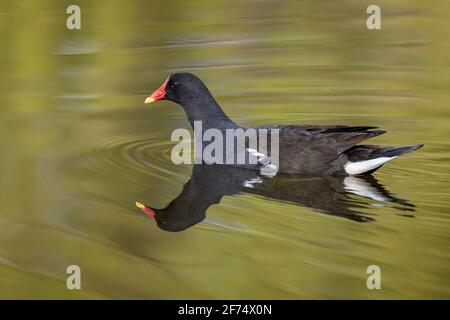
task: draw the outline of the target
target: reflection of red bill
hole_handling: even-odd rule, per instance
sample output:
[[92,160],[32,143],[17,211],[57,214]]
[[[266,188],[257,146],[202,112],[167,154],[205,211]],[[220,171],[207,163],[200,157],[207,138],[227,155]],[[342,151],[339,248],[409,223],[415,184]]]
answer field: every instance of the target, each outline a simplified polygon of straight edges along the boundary
[[154,219],[155,217],[155,212],[149,207],[141,203],[136,201],[135,203],[138,208],[144,213],[148,216]]

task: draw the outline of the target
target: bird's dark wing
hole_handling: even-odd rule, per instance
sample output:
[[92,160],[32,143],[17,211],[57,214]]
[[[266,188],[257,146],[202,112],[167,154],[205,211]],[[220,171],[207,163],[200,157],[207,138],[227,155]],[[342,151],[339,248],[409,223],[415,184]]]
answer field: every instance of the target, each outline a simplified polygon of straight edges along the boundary
[[279,129],[279,147],[280,165],[290,172],[310,174],[330,173],[330,163],[336,160],[342,153],[363,141],[383,134],[385,131],[379,130],[375,127],[367,126],[307,126],[290,125],[286,126],[266,126],[260,128],[273,129]]

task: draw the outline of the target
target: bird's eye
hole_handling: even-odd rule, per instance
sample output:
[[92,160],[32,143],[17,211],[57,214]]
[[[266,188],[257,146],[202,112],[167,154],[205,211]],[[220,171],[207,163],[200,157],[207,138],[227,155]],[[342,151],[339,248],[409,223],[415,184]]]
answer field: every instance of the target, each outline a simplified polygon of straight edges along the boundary
[[171,85],[172,88],[175,88],[178,84],[178,82],[173,82]]

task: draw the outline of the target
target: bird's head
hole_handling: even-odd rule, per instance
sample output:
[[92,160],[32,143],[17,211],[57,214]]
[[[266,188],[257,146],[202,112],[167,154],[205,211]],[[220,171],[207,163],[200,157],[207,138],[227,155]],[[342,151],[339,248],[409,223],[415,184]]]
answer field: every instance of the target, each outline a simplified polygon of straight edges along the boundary
[[161,100],[170,100],[183,106],[192,102],[200,100],[205,94],[209,95],[209,91],[203,82],[199,78],[192,74],[188,73],[174,73],[169,76],[158,89],[157,89],[144,100],[146,104]]

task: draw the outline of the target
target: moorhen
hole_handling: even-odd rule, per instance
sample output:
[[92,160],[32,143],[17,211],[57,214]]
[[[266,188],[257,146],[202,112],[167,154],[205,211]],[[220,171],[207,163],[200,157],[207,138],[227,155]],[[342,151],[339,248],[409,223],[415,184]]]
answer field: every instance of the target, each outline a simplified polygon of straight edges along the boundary
[[[258,170],[251,170],[235,166],[198,164],[193,166],[190,180],[185,184],[181,193],[164,208],[156,209],[136,201],[136,204],[146,215],[151,217],[162,230],[173,232],[183,231],[199,223],[205,219],[207,210],[211,205],[219,203],[224,196],[233,196],[243,192],[282,202],[311,208],[318,212],[348,219],[357,222],[371,222],[375,219],[361,210],[369,205],[388,206],[398,210],[401,216],[412,217],[415,206],[406,200],[396,197],[379,184],[373,176],[345,176],[347,177],[297,175],[280,173],[273,178],[268,178],[260,175]],[[357,198],[349,197],[350,194],[357,195]]]
[[[384,147],[376,145],[358,144],[363,141],[386,133],[372,126],[357,126],[337,125],[333,126],[299,125],[269,125],[255,129],[279,129],[279,160],[276,172],[312,175],[335,175],[340,176],[370,174],[377,170],[385,163],[411,151],[421,148],[422,144],[399,147]],[[192,127],[195,121],[202,121],[203,130],[214,128],[223,132],[227,129],[247,128],[234,123],[223,111],[206,86],[198,77],[189,73],[176,73],[169,76],[165,81],[156,91],[146,98],[145,103],[149,103],[160,100],[170,100],[182,106]],[[258,150],[246,149],[250,152],[259,154]],[[264,166],[272,164],[265,163]]]

